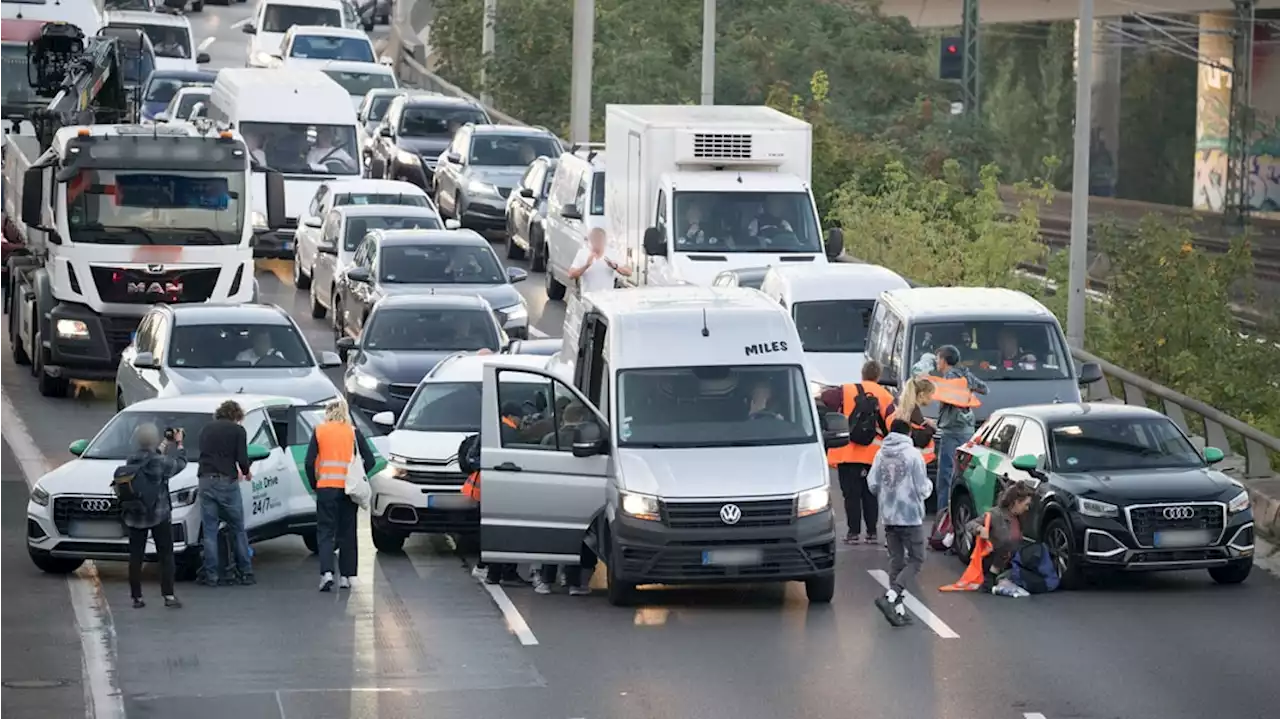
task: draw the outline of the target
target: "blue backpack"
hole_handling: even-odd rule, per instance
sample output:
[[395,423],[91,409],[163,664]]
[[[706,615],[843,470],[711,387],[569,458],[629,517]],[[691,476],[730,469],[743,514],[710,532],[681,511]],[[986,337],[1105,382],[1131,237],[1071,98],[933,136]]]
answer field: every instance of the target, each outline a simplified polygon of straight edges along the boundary
[[1059,587],[1060,579],[1053,557],[1048,547],[1041,543],[1026,544],[1013,555],[1011,580],[1018,586],[1033,594],[1045,593],[1054,591]]

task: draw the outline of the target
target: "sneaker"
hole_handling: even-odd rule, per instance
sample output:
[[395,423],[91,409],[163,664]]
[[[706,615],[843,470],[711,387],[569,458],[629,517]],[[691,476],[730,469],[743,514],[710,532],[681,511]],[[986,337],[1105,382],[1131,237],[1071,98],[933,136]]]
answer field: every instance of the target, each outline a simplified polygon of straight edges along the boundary
[[339,578],[338,585],[339,589],[343,589],[350,590],[352,585],[350,577],[343,576]]
[[174,595],[164,596],[164,605],[169,608],[182,608],[182,603]]
[[332,589],[334,582],[333,574],[330,572],[323,573],[319,587],[319,591],[324,592],[328,592]]
[[912,616],[907,612],[903,603],[900,601],[892,605],[899,622],[903,624],[908,624],[912,623]]
[[146,605],[144,600],[140,597],[132,597],[132,607],[136,609],[144,608]]
[[877,535],[874,533],[865,534],[864,543],[871,545],[877,544]]
[[471,571],[472,577],[478,580],[484,581],[487,577],[487,572],[486,568],[479,566],[475,566]]
[[208,587],[215,587],[219,586],[219,582],[216,578],[201,574],[195,581],[196,584]]
[[591,589],[587,586],[575,586],[569,588],[569,596],[586,596],[591,594]]
[[844,537],[843,542],[848,545],[854,545],[859,543],[860,539],[858,534],[851,531]]
[[242,586],[252,586],[257,584],[256,579],[253,574],[241,575],[238,580],[238,584]]
[[533,590],[536,594],[543,595],[548,595],[552,593],[550,585],[544,581],[541,577],[535,577],[533,584]]

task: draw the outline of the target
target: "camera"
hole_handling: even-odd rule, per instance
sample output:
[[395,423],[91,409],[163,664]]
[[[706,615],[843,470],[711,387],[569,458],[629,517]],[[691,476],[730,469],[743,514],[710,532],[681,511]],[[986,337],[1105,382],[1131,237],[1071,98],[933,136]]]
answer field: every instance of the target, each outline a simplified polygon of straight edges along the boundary
[[177,429],[173,427],[165,427],[163,435],[165,440],[170,442],[175,441]]

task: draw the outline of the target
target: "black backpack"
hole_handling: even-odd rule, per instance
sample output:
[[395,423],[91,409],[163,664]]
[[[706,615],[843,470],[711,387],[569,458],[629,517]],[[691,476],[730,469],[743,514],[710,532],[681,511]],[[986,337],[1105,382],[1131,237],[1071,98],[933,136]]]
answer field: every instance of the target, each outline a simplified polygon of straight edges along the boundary
[[887,434],[878,398],[864,390],[862,384],[857,384],[854,406],[849,412],[849,437],[852,444],[863,446],[869,446],[873,444],[876,438]]
[[480,434],[474,434],[464,439],[460,444],[458,451],[458,457],[459,467],[463,474],[469,475],[476,471],[480,470],[481,461],[480,450]]
[[142,483],[135,487],[134,482],[145,467],[142,463],[134,462],[126,462],[114,471],[112,482],[112,490],[123,511],[139,511],[145,509],[145,500],[139,489]]

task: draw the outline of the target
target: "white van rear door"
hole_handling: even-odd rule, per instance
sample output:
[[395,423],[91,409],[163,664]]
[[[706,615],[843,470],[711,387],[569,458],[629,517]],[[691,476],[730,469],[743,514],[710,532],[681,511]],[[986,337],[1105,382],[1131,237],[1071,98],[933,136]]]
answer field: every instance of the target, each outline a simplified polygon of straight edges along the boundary
[[603,437],[611,436],[597,409],[570,386],[549,373],[531,368],[490,364],[484,370],[481,433],[481,545],[483,561],[578,563],[586,530],[604,507],[606,487],[613,463],[607,454],[576,458],[571,451],[572,425],[582,418],[594,418],[604,429]]

